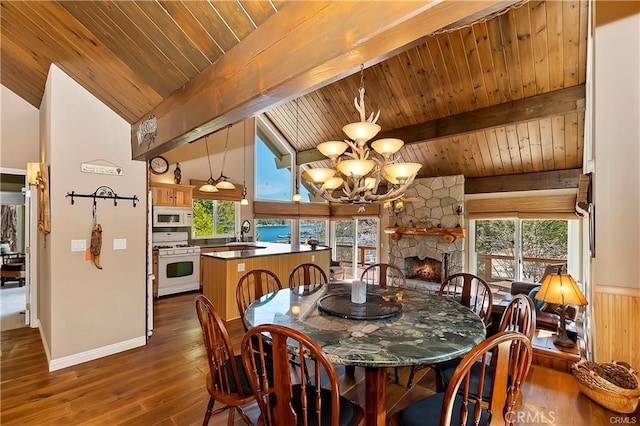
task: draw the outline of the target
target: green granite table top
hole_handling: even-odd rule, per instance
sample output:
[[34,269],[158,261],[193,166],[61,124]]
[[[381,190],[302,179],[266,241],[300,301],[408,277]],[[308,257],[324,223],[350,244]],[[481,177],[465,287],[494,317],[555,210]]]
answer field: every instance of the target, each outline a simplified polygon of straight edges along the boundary
[[[404,306],[400,315],[382,320],[361,320],[349,319],[324,313],[317,308],[317,301],[328,293],[350,293],[350,284],[329,284],[313,294],[301,295],[287,288],[264,296],[253,303],[244,314],[251,327],[263,324],[281,324],[298,330],[308,335],[321,346],[333,363],[367,367],[388,367],[438,363],[464,355],[485,338],[485,326],[481,319],[469,309],[450,299],[411,289],[403,289],[400,303]],[[388,289],[370,288],[368,292],[383,296],[393,302],[397,300],[397,289]]]

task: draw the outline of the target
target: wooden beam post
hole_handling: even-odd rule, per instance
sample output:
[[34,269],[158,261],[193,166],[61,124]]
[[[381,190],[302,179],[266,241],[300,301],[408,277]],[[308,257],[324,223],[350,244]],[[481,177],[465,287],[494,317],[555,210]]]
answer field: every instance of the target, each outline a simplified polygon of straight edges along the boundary
[[[583,111],[585,107],[585,85],[580,85],[572,87],[476,110],[413,125],[381,132],[376,138],[400,138],[407,144],[421,143],[462,134],[486,130],[502,126],[511,125],[574,112]],[[298,165],[327,159],[316,148],[302,151],[297,154]]]
[[[385,2],[369,1],[347,2],[290,2],[205,71],[168,97],[132,126],[131,144],[133,159],[148,158],[204,136],[227,125],[250,117],[280,103],[338,80],[357,71],[363,62],[370,66],[421,42],[422,38],[441,28],[475,14],[490,13],[498,3],[506,8],[517,1],[480,1],[428,0],[423,1]],[[153,136],[144,138],[144,130],[138,135],[140,126],[154,116],[147,128]]]

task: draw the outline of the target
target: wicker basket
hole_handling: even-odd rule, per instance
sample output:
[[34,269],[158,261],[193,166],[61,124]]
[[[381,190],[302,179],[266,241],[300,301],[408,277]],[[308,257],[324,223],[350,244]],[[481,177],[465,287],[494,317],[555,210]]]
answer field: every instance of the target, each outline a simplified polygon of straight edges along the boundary
[[598,365],[606,370],[608,374],[617,375],[624,375],[630,383],[635,383],[635,388],[631,389],[622,388],[608,381],[587,367],[587,361],[583,360],[573,365],[572,370],[577,379],[581,391],[590,398],[599,404],[615,412],[628,414],[634,412],[637,408],[640,397],[640,391],[638,375],[628,364],[614,361],[613,363],[599,363]]

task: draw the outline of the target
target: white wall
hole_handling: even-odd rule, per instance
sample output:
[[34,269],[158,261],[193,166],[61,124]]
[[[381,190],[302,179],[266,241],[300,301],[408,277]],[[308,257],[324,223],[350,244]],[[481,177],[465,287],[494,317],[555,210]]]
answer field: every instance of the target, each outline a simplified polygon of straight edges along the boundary
[[39,151],[39,110],[28,103],[4,86],[0,86],[0,167],[4,168],[25,170],[28,162],[38,162],[40,158]]
[[[57,369],[145,344],[146,248],[146,162],[131,160],[130,125],[103,104],[55,66],[51,65],[41,111],[46,161],[50,167],[51,232],[40,248],[41,267],[45,269],[41,275],[41,321],[51,369]],[[78,198],[73,206],[65,195],[72,191],[81,194],[92,194],[99,186],[108,186],[120,196],[137,196],[140,200],[135,208],[131,201],[120,200],[116,208],[111,200],[97,200],[97,221],[103,228],[101,262],[104,269],[100,270],[85,258],[85,252],[71,252],[71,240],[85,240],[89,246],[92,227],[92,199]],[[86,162],[108,162],[123,167],[123,176],[115,176],[81,173],[80,164]],[[126,250],[113,250],[113,239],[126,239]]]
[[[602,285],[640,288],[640,177],[640,15],[638,2],[621,3],[597,2],[598,22],[595,39],[595,71],[594,75],[595,123],[594,143],[595,149],[594,195],[596,226],[596,256],[593,262],[594,283]],[[621,9],[635,7],[635,14],[623,14]]]

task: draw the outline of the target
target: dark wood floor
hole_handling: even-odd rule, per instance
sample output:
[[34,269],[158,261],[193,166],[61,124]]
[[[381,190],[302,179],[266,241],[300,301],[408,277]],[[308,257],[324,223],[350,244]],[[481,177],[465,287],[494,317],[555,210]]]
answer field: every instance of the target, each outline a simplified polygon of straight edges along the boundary
[[[201,424],[208,398],[205,386],[206,362],[194,306],[194,294],[186,294],[162,299],[156,303],[154,333],[147,346],[72,367],[49,373],[39,333],[36,329],[25,328],[3,332],[1,338],[1,410],[0,425],[84,424],[109,425],[123,424],[138,425],[192,425]],[[611,424],[611,418],[620,415],[604,409],[579,393],[573,376],[534,366],[529,378],[524,397],[523,421],[518,424],[595,425]],[[387,410],[391,415],[413,401],[433,393],[433,372],[423,369],[413,388],[409,391],[403,386],[409,370],[401,369],[401,385],[395,384],[390,374],[387,389]],[[349,397],[363,404],[364,375],[362,369],[356,369],[355,376],[345,375],[343,367],[339,369],[342,391]],[[241,324],[233,320],[228,326],[236,348],[242,335]],[[226,412],[212,418],[210,426],[226,425]],[[236,425],[243,424],[237,415]]]

